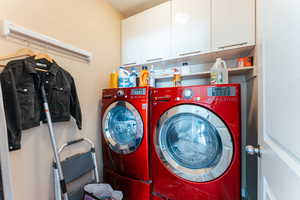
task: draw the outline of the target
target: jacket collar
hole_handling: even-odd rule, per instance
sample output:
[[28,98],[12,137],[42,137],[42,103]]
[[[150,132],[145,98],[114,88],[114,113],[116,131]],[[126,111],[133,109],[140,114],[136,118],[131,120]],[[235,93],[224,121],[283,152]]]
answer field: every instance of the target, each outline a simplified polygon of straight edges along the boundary
[[59,67],[55,61],[54,60],[51,66],[50,65],[49,73],[53,74],[55,77],[59,69]]
[[[35,60],[33,56],[31,57],[26,58],[24,62],[25,62],[25,69],[27,73],[36,74],[37,74],[37,71],[35,69],[37,61]],[[49,69],[49,73],[53,74],[55,77],[59,69],[59,67],[55,61],[51,64],[51,65]]]

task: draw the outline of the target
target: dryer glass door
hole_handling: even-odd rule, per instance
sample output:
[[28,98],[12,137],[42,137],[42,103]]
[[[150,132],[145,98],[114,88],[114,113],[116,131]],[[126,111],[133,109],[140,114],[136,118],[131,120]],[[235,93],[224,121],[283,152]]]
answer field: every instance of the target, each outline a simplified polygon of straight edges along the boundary
[[228,129],[221,119],[209,110],[203,107],[195,105],[180,105],[170,109],[162,115],[157,127],[155,140],[156,150],[160,158],[170,171],[180,177],[190,181],[199,182],[204,182],[213,180],[221,176],[229,166],[231,162],[233,154],[233,145],[230,133]]
[[139,113],[135,107],[131,104],[127,102],[123,101],[119,101],[111,104],[106,110],[103,116],[103,120],[102,125],[104,137],[111,149],[117,153],[124,154],[128,154],[133,152],[137,150],[137,149],[141,143],[143,136],[143,122],[141,117]]

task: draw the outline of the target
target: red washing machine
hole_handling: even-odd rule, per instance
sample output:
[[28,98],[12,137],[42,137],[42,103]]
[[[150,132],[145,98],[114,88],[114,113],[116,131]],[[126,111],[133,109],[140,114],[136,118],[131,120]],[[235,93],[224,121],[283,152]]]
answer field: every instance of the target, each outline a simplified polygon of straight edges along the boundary
[[102,98],[102,135],[102,144],[104,167],[104,181],[111,184],[116,189],[121,190],[124,194],[124,199],[129,200],[150,200],[150,187],[149,156],[149,137],[148,133],[149,101],[149,97],[150,89],[147,87],[140,87],[138,88],[103,89]]
[[152,101],[151,106],[152,117],[151,126],[151,165],[150,169],[152,177],[152,200],[160,200],[237,200],[241,200],[241,142],[240,125],[241,121],[240,114],[240,84],[227,84],[225,85],[215,85],[152,89],[151,94]]

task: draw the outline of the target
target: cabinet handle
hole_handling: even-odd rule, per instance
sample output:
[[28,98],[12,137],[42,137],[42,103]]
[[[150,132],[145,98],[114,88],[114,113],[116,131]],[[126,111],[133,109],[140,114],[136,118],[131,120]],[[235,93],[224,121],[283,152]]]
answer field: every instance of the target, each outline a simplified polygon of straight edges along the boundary
[[223,49],[237,46],[242,46],[248,44],[248,42],[242,42],[244,43],[232,44],[234,45],[229,45],[218,47],[218,49]]
[[161,60],[164,58],[156,58],[154,59],[149,59],[145,61],[150,62]]
[[124,66],[133,65],[137,64],[138,63],[135,62],[131,63],[123,64]]
[[185,56],[193,54],[201,53],[201,51],[200,50],[196,51],[190,52],[179,54],[179,56]]

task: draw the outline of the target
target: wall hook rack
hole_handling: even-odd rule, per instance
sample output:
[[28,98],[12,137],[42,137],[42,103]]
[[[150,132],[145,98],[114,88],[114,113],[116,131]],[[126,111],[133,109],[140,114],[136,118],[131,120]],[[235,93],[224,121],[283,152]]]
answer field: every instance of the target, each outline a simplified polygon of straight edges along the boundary
[[3,20],[1,24],[1,35],[5,37],[8,37],[15,34],[33,40],[37,41],[46,45],[50,45],[54,47],[74,54],[81,57],[85,60],[89,62],[90,62],[92,57],[92,53],[82,49],[73,46],[69,44],[67,44],[56,39],[40,33],[35,32],[20,26],[16,25],[11,22],[7,20]]

